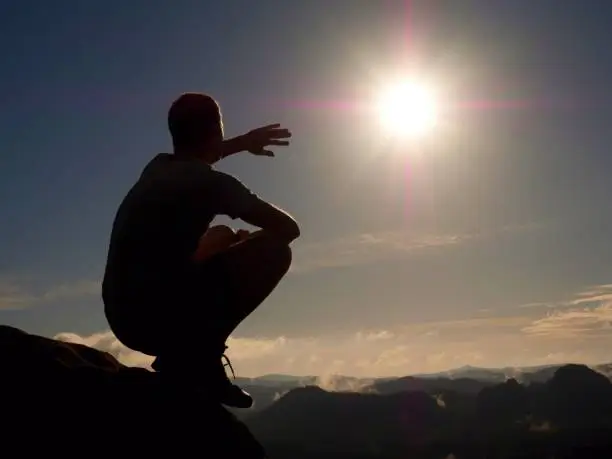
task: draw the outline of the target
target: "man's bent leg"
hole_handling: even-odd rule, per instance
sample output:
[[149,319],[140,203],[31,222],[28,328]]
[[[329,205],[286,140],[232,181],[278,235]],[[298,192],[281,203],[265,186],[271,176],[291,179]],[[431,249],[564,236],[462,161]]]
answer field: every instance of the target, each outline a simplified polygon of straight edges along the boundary
[[220,322],[224,342],[239,324],[248,316],[269,296],[289,270],[292,260],[292,253],[288,244],[262,232],[230,247],[218,255],[219,263],[224,275],[228,278],[228,286],[232,290],[228,298],[227,313]]
[[[288,272],[292,260],[291,251],[288,245],[261,233],[232,246],[216,256],[217,266],[223,278],[219,280],[228,290],[220,312],[224,312],[217,323],[220,334],[218,342],[224,343],[237,326],[265,300],[276,287],[282,278]],[[250,407],[253,401],[249,394],[230,382],[227,378],[224,365],[218,367],[220,376],[226,381],[221,392],[222,403],[231,406],[246,408]]]
[[[202,376],[209,380],[211,375],[215,389],[224,404],[236,407],[247,408],[252,405],[251,397],[227,378],[221,358],[225,348],[225,342],[236,327],[267,298],[287,272],[291,262],[291,251],[288,245],[261,233],[236,244],[216,255],[211,259],[196,267],[194,279],[190,279],[189,284],[196,290],[188,293],[189,298],[183,307],[198,308],[194,311],[185,311],[185,324],[199,328],[198,336],[185,328],[184,333],[192,337],[183,343],[182,349],[167,349],[167,353],[155,362],[154,369],[161,370],[163,361],[163,367],[181,372],[196,365],[202,368]],[[199,379],[198,370],[191,377]],[[190,359],[181,362],[181,355]],[[208,372],[211,368],[215,370],[213,376]],[[198,356],[196,360],[190,356]],[[184,293],[178,297],[185,297]]]

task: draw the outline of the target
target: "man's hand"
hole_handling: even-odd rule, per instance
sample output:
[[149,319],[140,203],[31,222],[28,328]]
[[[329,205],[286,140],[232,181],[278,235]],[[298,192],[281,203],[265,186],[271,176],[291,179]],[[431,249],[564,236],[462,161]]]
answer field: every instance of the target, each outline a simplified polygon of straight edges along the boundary
[[252,233],[248,230],[244,229],[239,229],[236,234],[238,241],[243,241],[249,238],[250,237]]
[[276,146],[289,146],[289,141],[281,139],[289,139],[292,135],[288,129],[280,127],[280,123],[275,123],[251,130],[246,134],[241,137],[242,149],[258,156],[263,156],[274,157],[274,153],[265,147]]
[[193,256],[196,261],[202,261],[217,253],[226,249],[230,246],[238,241],[238,234],[231,228],[224,225],[210,226],[209,228],[200,239],[196,251]]
[[274,146],[289,146],[289,141],[281,139],[289,139],[292,135],[288,129],[281,128],[279,123],[268,125],[250,131],[246,134],[225,140],[219,146],[220,150],[219,155],[219,159],[225,158],[240,152],[247,151],[255,155],[260,156],[274,157],[274,153],[265,147]]

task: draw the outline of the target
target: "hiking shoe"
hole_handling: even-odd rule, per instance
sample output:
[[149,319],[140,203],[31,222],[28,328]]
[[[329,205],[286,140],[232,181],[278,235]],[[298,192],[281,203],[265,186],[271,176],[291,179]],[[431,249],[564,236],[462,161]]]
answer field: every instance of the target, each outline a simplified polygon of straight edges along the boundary
[[220,390],[220,399],[221,403],[227,406],[238,408],[250,408],[253,404],[253,399],[250,394],[231,382],[227,376],[225,369],[227,365],[230,369],[235,380],[235,374],[229,358],[224,353],[222,357],[226,362],[225,364],[221,364],[222,379]]
[[[219,361],[212,373],[205,367],[195,373],[185,369],[192,365],[178,365],[178,362],[169,362],[167,358],[156,358],[152,366],[153,370],[162,374],[168,375],[170,383],[173,379],[175,384],[183,385],[185,383],[191,386],[195,386],[196,392],[207,392],[215,400],[227,406],[237,408],[249,408],[254,404],[251,395],[236,385],[228,378],[225,368],[228,365],[235,380],[235,373],[228,357],[224,353],[222,357],[227,362]],[[203,388],[201,382],[203,382]]]

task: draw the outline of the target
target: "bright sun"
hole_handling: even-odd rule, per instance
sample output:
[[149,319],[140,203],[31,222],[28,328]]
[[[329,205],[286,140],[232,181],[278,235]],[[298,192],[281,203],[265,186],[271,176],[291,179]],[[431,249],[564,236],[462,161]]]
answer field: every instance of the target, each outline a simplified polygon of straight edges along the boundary
[[420,136],[426,134],[435,126],[437,119],[437,105],[435,97],[431,90],[424,86],[409,82],[404,82],[388,86],[378,95],[377,106],[378,116],[384,130],[394,136]]

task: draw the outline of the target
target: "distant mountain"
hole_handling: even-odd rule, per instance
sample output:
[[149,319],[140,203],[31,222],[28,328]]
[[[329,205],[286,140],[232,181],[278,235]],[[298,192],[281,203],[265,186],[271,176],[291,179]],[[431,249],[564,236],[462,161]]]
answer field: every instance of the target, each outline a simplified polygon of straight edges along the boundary
[[[467,378],[490,383],[501,383],[511,378],[523,383],[547,382],[553,376],[556,370],[568,364],[552,364],[548,365],[517,367],[486,368],[469,366],[465,366],[438,373],[426,374],[415,374],[414,377],[422,379],[446,378],[455,379]],[[607,376],[612,376],[612,364],[591,365],[590,368]]]
[[253,378],[238,378],[235,382],[251,394],[255,402],[253,407],[248,410],[233,410],[238,416],[242,418],[250,416],[254,412],[259,411],[268,407],[286,393],[293,389],[310,386],[322,386],[329,390],[338,391],[347,391],[356,392],[369,385],[375,380],[371,378],[365,379],[336,375],[323,380],[314,376],[298,376],[278,374],[271,374]]
[[[456,379],[467,378],[490,383],[504,382],[507,378],[506,373],[506,369],[493,369],[468,366],[458,368],[436,373],[428,374],[415,374],[414,377],[422,379],[430,379],[443,378]],[[516,372],[514,370],[510,372],[513,376]]]
[[409,391],[420,391],[429,394],[437,394],[443,392],[450,391],[467,394],[476,394],[486,387],[494,385],[496,382],[486,381],[480,381],[475,379],[465,378],[429,377],[423,378],[408,376],[392,380],[375,382],[371,387],[371,391],[381,394],[391,394]]
[[[577,451],[577,447],[596,446],[607,453],[599,456],[583,455],[579,457],[609,457],[612,428],[612,383],[600,372],[583,365],[570,364],[557,368],[550,379],[543,383],[521,384],[511,377],[500,384],[466,378],[431,377],[425,378],[407,377],[373,383],[380,389],[379,393],[330,392],[315,386],[297,388],[288,392],[275,403],[245,419],[246,424],[272,455],[280,457],[295,457],[295,452],[309,452],[304,457],[355,457],[423,457],[442,458],[452,454],[458,457],[503,457],[552,457],[560,451]],[[550,371],[548,367],[530,373]],[[292,451],[283,455],[281,451]]]
[[268,375],[263,375],[256,378],[259,381],[267,381],[276,382],[280,381],[285,382],[297,382],[305,380],[313,380],[317,378],[314,376],[299,376],[283,374],[266,374]]
[[[511,378],[523,384],[544,383],[551,379],[556,371],[564,365],[545,365],[539,366],[488,368],[465,366],[438,373],[413,375],[400,377],[370,378],[359,378],[341,375],[335,375],[322,378],[314,376],[300,376],[284,374],[269,374],[253,378],[237,378],[236,383],[250,392],[256,402],[251,410],[237,410],[236,414],[242,418],[247,417],[271,405],[285,394],[293,389],[309,386],[319,386],[331,392],[377,392],[381,394],[391,394],[407,391],[420,391],[430,394],[451,391],[466,394],[475,394],[486,387],[503,383]],[[610,378],[612,374],[612,364],[602,364],[590,367],[594,370]]]
[[593,367],[594,369],[610,379],[612,379],[612,363],[606,363],[608,364],[604,364],[596,365]]
[[253,378],[238,378],[238,382],[242,384],[249,384],[265,386],[283,386],[298,387],[304,385],[314,384],[317,380],[317,376],[299,376],[280,374],[269,374]]
[[291,444],[293,447],[309,449],[314,445],[323,451],[335,451],[347,453],[375,452],[381,448],[389,450],[403,446],[412,439],[422,442],[428,439],[427,435],[435,426],[441,414],[441,408],[434,398],[422,393],[385,395],[329,392],[314,386],[310,386],[291,391],[270,407],[250,417],[246,421],[253,433],[259,438],[269,443]]

